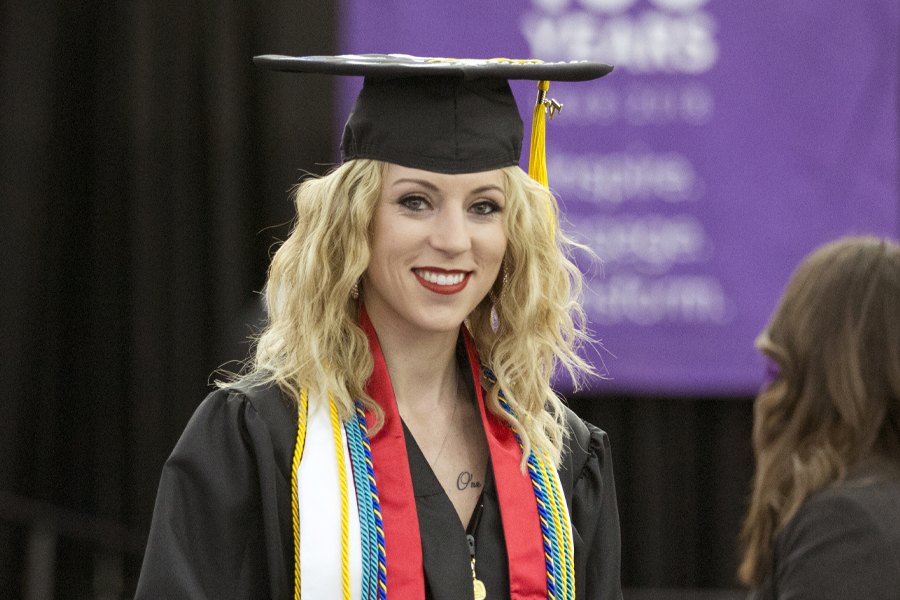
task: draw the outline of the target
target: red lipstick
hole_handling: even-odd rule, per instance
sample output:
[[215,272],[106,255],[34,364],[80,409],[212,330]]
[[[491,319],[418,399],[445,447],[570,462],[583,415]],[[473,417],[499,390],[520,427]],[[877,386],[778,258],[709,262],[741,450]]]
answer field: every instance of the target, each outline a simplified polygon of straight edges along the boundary
[[451,271],[435,268],[430,268],[426,269],[419,269],[417,270],[448,275],[453,275],[464,274],[462,281],[452,285],[441,285],[429,281],[423,278],[414,269],[413,271],[418,283],[430,291],[444,295],[451,295],[462,291],[466,286],[470,278],[471,272],[459,271]]

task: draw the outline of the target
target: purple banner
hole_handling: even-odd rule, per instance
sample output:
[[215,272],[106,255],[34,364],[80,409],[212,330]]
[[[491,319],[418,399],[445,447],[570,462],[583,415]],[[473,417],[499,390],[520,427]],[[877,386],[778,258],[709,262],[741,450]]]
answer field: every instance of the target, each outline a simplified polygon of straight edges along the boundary
[[[599,264],[580,254],[577,260],[587,274],[585,305],[598,346],[585,352],[607,379],[590,382],[596,392],[711,395],[754,393],[762,380],[763,362],[752,347],[794,267],[812,248],[842,235],[867,233],[897,238],[900,231],[900,2],[893,0],[791,2],[702,0],[508,0],[459,2],[343,0],[342,53],[399,53],[460,58],[537,58],[547,61],[592,60],[616,66],[612,75],[593,83],[551,84],[549,95],[565,105],[561,114],[547,125],[548,182],[564,208],[567,232],[597,253]],[[535,91],[533,81],[512,83],[527,129]],[[339,119],[346,117],[361,81],[343,82]]]

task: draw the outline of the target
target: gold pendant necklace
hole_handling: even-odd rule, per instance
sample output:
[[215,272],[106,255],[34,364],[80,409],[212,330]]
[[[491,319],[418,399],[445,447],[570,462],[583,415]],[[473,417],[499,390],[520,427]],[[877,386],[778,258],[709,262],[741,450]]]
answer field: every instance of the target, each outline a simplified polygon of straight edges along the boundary
[[[483,582],[477,579],[475,568],[475,542],[473,534],[467,534],[467,540],[469,547],[473,580],[474,596],[474,600],[486,600],[486,590]],[[480,517],[480,509],[475,509],[478,513],[477,517]]]
[[474,595],[474,600],[486,600],[486,590],[484,585],[481,581],[476,578],[475,569],[475,559],[472,557],[471,562],[473,579]]
[[466,529],[466,537],[470,554],[473,583],[474,600],[486,600],[487,595],[484,583],[477,578],[475,567],[475,534],[478,528],[483,511],[484,495],[484,489],[482,489],[472,515]]

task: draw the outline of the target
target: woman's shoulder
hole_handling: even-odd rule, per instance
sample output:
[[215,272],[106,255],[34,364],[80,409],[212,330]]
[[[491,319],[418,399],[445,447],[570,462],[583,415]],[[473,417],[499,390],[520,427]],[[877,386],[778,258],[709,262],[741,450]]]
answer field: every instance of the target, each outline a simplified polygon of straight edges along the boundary
[[[896,508],[900,499],[900,483],[871,485],[856,487],[836,486],[817,492],[805,501],[785,529],[786,538],[803,533],[812,533],[817,525],[824,523],[831,523],[827,531],[835,532],[839,529],[877,529],[879,524],[884,518],[900,520],[900,513]],[[893,504],[892,511],[881,510]]]
[[[898,561],[897,566],[900,571],[900,503],[900,479],[879,479],[872,481],[850,481],[846,484],[830,487],[811,496],[798,511],[786,530],[801,534],[812,535],[816,533],[849,539],[876,536],[893,549]],[[824,531],[819,531],[820,525]]]
[[296,428],[297,416],[295,405],[276,383],[260,374],[254,373],[226,385],[222,385],[208,395],[198,407],[193,418],[208,418],[213,415],[224,413],[225,418],[232,419],[261,418],[266,425],[277,427],[286,422]]
[[775,552],[775,585],[780,593],[789,589],[805,590],[822,594],[801,597],[841,598],[846,597],[894,598],[900,582],[900,493],[900,482],[883,482],[864,486],[842,485],[828,488],[813,495],[805,502],[778,537]]
[[603,486],[612,486],[612,461],[609,440],[606,433],[594,425],[584,420],[568,407],[563,406],[563,416],[566,432],[559,470],[560,480],[568,498],[576,489],[589,488],[596,488],[598,493]]
[[231,385],[224,387],[220,391],[239,401],[244,402],[254,411],[269,425],[280,425],[286,422],[291,423],[295,429],[298,415],[295,404],[276,382],[258,373],[250,375]]
[[212,391],[198,406],[176,447],[176,452],[193,448],[220,447],[236,448],[242,445],[256,448],[255,452],[271,447],[271,451],[278,465],[290,464],[290,458],[296,439],[298,417],[294,403],[280,388],[277,384],[258,375],[250,375],[240,380]]
[[609,460],[609,441],[606,432],[581,418],[567,406],[563,405],[563,419],[567,433],[562,454],[563,469],[568,466],[574,468],[587,462],[593,458],[603,462]]
[[577,588],[587,590],[587,598],[621,599],[620,568],[621,543],[610,444],[606,433],[594,425],[583,420],[568,408],[564,407],[564,419],[567,431],[559,475],[570,510],[575,546]]

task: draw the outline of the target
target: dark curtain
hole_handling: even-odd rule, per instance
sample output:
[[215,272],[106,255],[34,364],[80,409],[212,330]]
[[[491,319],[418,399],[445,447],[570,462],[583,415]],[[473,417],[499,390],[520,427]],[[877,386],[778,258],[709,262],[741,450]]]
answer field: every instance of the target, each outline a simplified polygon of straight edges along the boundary
[[618,498],[622,539],[622,582],[626,587],[648,587],[737,588],[738,537],[750,492],[753,472],[752,432],[752,398],[656,398],[629,396],[581,397],[570,398],[569,405],[580,415],[604,429],[610,436]]
[[[259,53],[329,54],[335,51],[335,8],[330,2],[258,0],[138,2],[32,0],[0,3],[0,266],[0,598],[15,598],[43,591],[59,599],[130,597],[135,585],[161,467],[194,409],[208,392],[216,369],[237,370],[260,314],[259,299],[271,247],[286,236],[293,211],[287,194],[306,172],[323,173],[334,158],[333,82],[328,78],[256,71],[249,58]],[[750,403],[745,399],[577,398],[571,405],[612,435],[623,526],[623,580],[630,586],[733,586],[735,538],[752,467],[749,446]],[[42,566],[36,578],[28,579],[28,564]]]
[[323,172],[333,153],[332,81],[317,77],[299,78],[257,71],[250,58],[262,53],[325,54],[334,53],[334,7],[328,2],[275,1],[59,2],[37,0],[3,3],[0,15],[0,80],[2,269],[0,323],[2,416],[0,425],[0,598],[22,596],[27,558],[45,555],[53,536],[34,536],[35,523],[60,533],[50,555],[55,563],[55,598],[118,597],[132,594],[162,465],[193,410],[209,390],[210,375],[219,367],[235,370],[249,347],[241,342],[259,317],[258,301],[272,244],[286,236],[292,211],[287,193],[305,171]]

